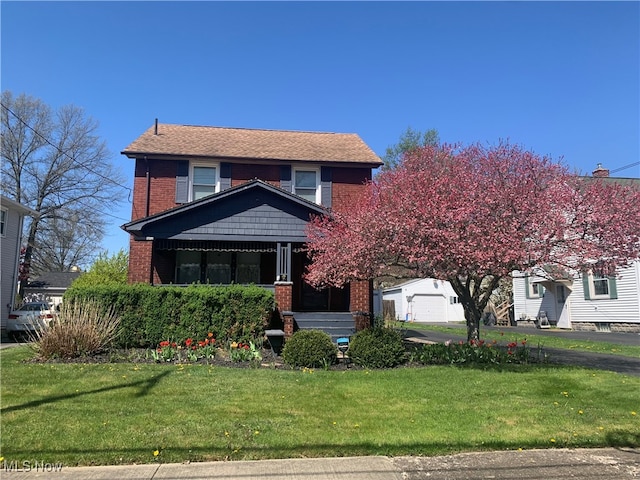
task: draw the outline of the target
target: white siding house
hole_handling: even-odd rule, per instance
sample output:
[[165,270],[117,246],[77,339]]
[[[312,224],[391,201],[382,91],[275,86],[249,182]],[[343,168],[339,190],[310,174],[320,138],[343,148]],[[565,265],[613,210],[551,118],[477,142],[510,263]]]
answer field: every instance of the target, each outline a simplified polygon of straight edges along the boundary
[[62,302],[63,296],[66,291],[71,285],[83,272],[77,270],[67,272],[47,272],[30,281],[24,289],[24,302],[30,302],[41,301],[49,304],[51,308],[57,308]]
[[537,319],[543,312],[551,324],[559,327],[580,330],[619,331],[640,331],[640,260],[619,271],[617,277],[595,277],[590,274],[559,281],[553,281],[540,277],[526,275],[516,271],[513,276],[513,290],[515,317],[517,321]]
[[457,322],[465,320],[463,308],[459,302],[457,296],[449,282],[430,278],[412,280],[383,290],[383,300],[392,300],[395,305],[396,319],[405,321],[422,322]]
[[37,212],[14,201],[0,194],[0,254],[1,258],[0,281],[0,329],[5,330],[9,313],[13,306],[17,290],[19,258],[20,254],[22,230],[25,215],[36,216]]

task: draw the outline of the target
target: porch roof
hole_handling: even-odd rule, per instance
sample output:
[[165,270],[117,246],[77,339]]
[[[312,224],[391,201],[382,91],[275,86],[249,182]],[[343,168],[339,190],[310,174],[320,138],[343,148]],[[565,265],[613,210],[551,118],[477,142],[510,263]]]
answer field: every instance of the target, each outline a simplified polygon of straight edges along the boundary
[[121,228],[137,238],[203,241],[302,242],[306,241],[305,227],[312,215],[324,215],[328,212],[320,206],[258,179],[246,183],[160,213],[124,224]]

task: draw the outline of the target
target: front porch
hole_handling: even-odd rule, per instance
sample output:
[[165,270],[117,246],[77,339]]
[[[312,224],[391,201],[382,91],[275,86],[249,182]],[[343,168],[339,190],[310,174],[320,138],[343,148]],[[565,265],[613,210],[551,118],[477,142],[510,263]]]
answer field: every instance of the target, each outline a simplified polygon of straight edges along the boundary
[[194,283],[217,285],[238,284],[253,284],[273,289],[286,334],[291,335],[296,327],[292,312],[334,312],[353,313],[355,329],[364,328],[363,314],[367,318],[372,309],[372,287],[369,281],[355,282],[342,288],[331,287],[316,289],[305,281],[304,276],[309,263],[305,248],[307,223],[312,216],[328,214],[322,207],[262,181],[255,180],[159,214],[133,221],[122,227],[131,234],[130,250],[129,283],[142,282],[157,285],[186,285]]

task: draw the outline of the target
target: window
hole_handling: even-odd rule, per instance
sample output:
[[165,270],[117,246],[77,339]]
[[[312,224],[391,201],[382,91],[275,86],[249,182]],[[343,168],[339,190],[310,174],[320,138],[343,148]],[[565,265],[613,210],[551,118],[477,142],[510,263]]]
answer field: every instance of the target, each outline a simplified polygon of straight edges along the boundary
[[321,199],[320,192],[319,171],[314,169],[308,169],[300,170],[296,169],[294,172],[294,193],[299,196],[309,201],[320,204]]
[[593,277],[592,282],[593,283],[594,295],[597,296],[609,295],[609,279],[605,277]]
[[5,236],[6,234],[6,225],[7,221],[8,213],[7,209],[3,208],[1,209],[0,210],[0,236]]
[[201,253],[196,251],[178,251],[176,254],[176,283],[181,284],[189,284],[200,281],[200,271]]
[[232,252],[206,252],[206,283],[215,284],[230,284],[232,281],[231,274]]
[[594,271],[587,274],[583,275],[583,280],[584,298],[588,300],[613,299],[617,299],[617,282],[615,277],[610,277],[602,274],[601,272]]
[[526,298],[533,299],[538,298],[542,298],[544,295],[544,287],[539,283],[534,282],[530,277],[526,276],[525,275]]
[[459,298],[456,296],[449,296],[450,304],[455,305],[455,304],[459,304]]
[[242,284],[260,284],[260,274],[261,254],[257,252],[238,252],[237,255],[236,278],[236,282]]
[[217,170],[216,166],[192,164],[191,179],[191,200],[194,201],[214,193],[218,190],[217,186],[218,182]]
[[260,284],[262,271],[263,261],[271,264],[275,264],[274,254],[258,252],[232,252],[210,251],[198,251],[178,250],[176,256],[175,284],[182,284],[203,283],[216,285],[220,284],[225,285],[234,283],[245,284]]

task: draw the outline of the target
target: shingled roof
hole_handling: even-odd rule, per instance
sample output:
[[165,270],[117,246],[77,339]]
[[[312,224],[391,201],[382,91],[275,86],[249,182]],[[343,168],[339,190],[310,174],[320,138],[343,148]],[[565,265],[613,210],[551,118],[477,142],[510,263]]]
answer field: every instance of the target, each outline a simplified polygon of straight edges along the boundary
[[364,142],[357,134],[251,129],[165,124],[158,124],[151,127],[125,149],[121,153],[131,158],[149,155],[164,157],[173,157],[177,156],[236,159],[250,159],[355,163],[377,166],[382,164],[381,160]]

